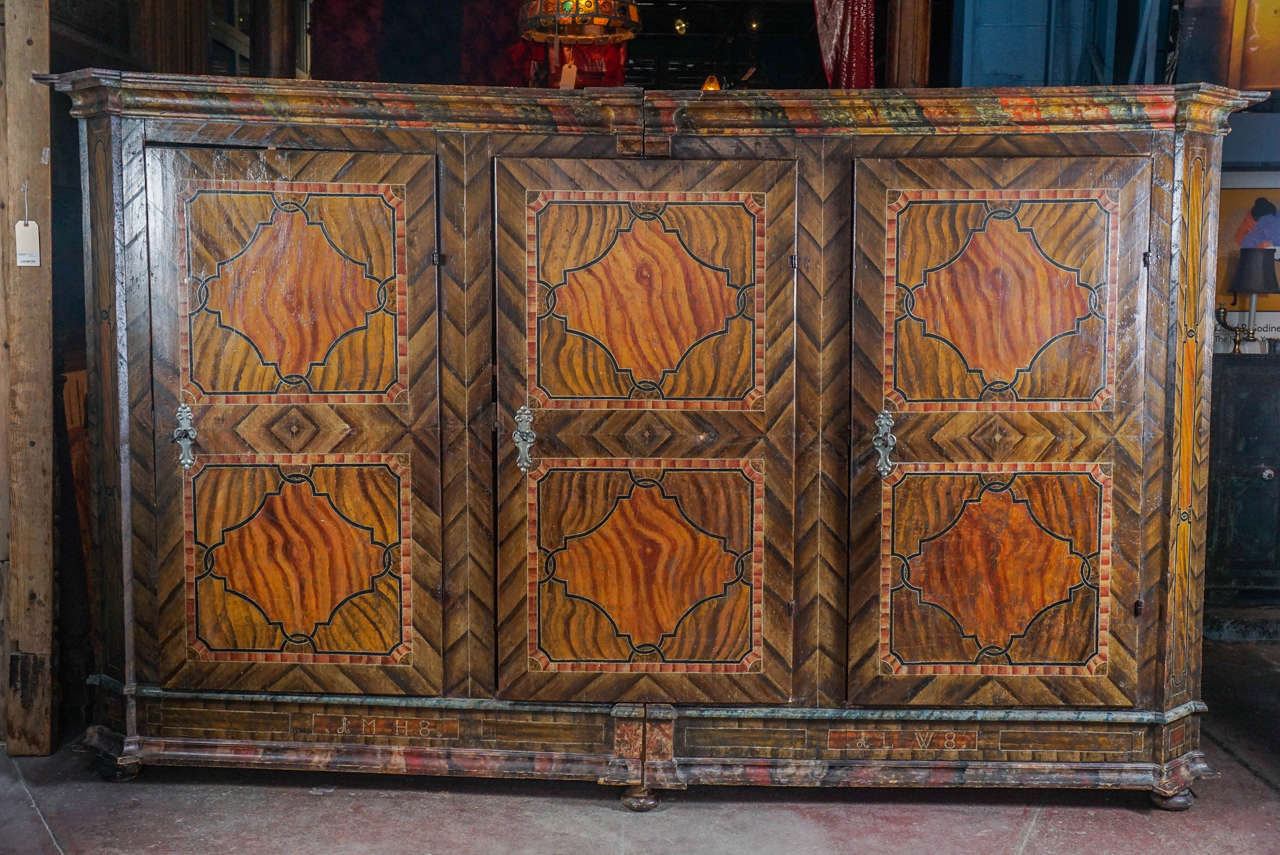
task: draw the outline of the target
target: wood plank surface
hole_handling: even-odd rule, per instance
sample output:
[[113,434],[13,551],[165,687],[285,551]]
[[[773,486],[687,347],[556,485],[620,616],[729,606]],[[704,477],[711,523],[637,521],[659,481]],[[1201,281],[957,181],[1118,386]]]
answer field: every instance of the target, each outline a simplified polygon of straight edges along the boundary
[[10,755],[47,754],[52,748],[52,687],[51,683],[53,590],[52,567],[52,467],[51,246],[50,242],[49,89],[31,80],[31,75],[49,70],[49,0],[34,0],[5,6],[6,133],[8,146],[6,244],[13,240],[13,223],[25,214],[40,224],[40,267],[15,267],[13,257],[4,258],[8,330],[5,350],[23,357],[10,363],[8,436],[11,517],[10,558],[7,590],[9,673],[7,684],[7,744]]

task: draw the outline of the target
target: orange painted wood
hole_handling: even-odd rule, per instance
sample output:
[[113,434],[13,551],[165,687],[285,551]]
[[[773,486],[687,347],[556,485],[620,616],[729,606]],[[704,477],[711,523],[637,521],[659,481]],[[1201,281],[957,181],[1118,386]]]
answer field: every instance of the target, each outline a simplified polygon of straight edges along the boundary
[[713,688],[725,697],[766,700],[785,696],[790,676],[782,650],[789,648],[790,549],[789,478],[794,453],[791,354],[794,180],[787,165],[713,162],[672,170],[660,162],[499,160],[497,224],[500,302],[520,311],[518,324],[499,324],[499,396],[508,418],[523,404],[534,409],[535,467],[527,477],[515,468],[508,430],[500,432],[499,511],[500,543],[500,692],[518,698],[625,700],[697,698]]
[[[271,211],[269,224],[261,227],[243,254],[221,264],[217,279],[206,284],[211,291],[206,307],[220,315],[220,322],[234,328],[256,345],[265,363],[275,364],[284,375],[305,375],[314,364],[322,364],[341,335],[360,326],[370,312],[377,311],[380,281],[367,273],[360,261],[347,258],[326,237],[324,221],[309,224],[304,211]],[[390,264],[383,264],[381,272],[389,272]]]
[[[1016,486],[984,493],[976,502],[966,503],[948,529],[901,548],[918,550],[909,561],[909,584],[918,590],[918,603],[938,607],[956,620],[963,636],[973,636],[982,648],[1006,649],[1015,636],[1024,635],[1030,624],[1043,610],[1070,598],[1072,588],[1085,583],[1081,565],[1090,559],[1084,544],[1077,544],[1039,522],[1027,500],[1015,494]],[[1080,502],[1063,510],[1068,521],[1079,526],[1098,517],[1097,496],[1091,505]],[[909,637],[903,642],[916,650],[926,648],[930,639]],[[894,508],[897,514],[910,513],[908,507]],[[946,503],[948,497],[935,495],[934,499]]]
[[1077,323],[1089,318],[1089,291],[1079,283],[1079,275],[1055,265],[1038,247],[1033,233],[1021,229],[1013,219],[989,218],[980,231],[971,232],[962,251],[939,269],[930,270],[914,292],[914,313],[922,319],[925,330],[950,342],[985,383],[1012,383],[1020,372],[1027,370],[1041,349],[1055,337],[1072,334]]
[[[170,320],[155,329],[158,436],[155,451],[161,540],[167,544],[155,584],[164,592],[157,623],[186,631],[167,634],[158,656],[157,681],[169,687],[283,690],[436,694],[441,684],[439,576],[440,562],[438,406],[435,360],[434,171],[430,156],[300,155],[293,152],[151,150],[147,155],[152,206],[171,215],[151,220],[150,264],[158,274],[153,296]],[[190,405],[196,434],[194,466],[183,472],[169,439],[179,403]]]
[[191,226],[181,246],[189,278],[184,293],[188,310],[186,380],[193,399],[254,401],[245,395],[333,393],[340,396],[398,395],[405,377],[403,307],[405,300],[404,246],[407,239],[403,201],[390,186],[337,184],[305,194],[287,183],[225,181],[191,181],[180,195],[178,218]]
[[[253,516],[222,536],[225,540],[218,570],[225,578],[228,588],[259,607],[271,623],[278,623],[290,637],[311,637],[321,624],[330,623],[337,609],[362,590],[371,588],[372,580],[383,572],[382,557],[387,547],[340,515],[331,502],[309,485],[287,483],[280,486],[279,492],[266,498]],[[352,638],[346,649],[360,649],[360,640]]]
[[599,260],[589,266],[564,272],[564,286],[556,291],[555,313],[564,316],[566,329],[583,333],[601,342],[613,356],[619,370],[630,373],[637,382],[658,383],[666,373],[673,372],[692,345],[724,327],[727,318],[737,313],[737,290],[730,285],[725,271],[718,272],[686,252],[677,233],[668,232],[657,220],[640,219],[619,230],[609,251]]
[[528,372],[537,379],[532,395],[551,400],[595,399],[670,402],[704,399],[740,402],[729,406],[748,407],[759,401],[763,352],[757,315],[762,307],[762,291],[755,286],[763,275],[759,230],[767,227],[759,193],[703,194],[621,192],[583,202],[581,194],[561,191],[540,193],[529,203],[530,223],[526,244],[537,279],[528,283],[537,317],[538,353]]
[[[538,483],[540,568],[539,599],[553,608],[538,612],[530,630],[538,639],[530,654],[571,667],[575,659],[607,661],[725,662],[734,666],[751,651],[753,621],[750,610],[751,592],[758,581],[759,558],[750,526],[757,509],[753,481],[742,473],[671,468],[657,473],[619,469],[551,469]],[[576,619],[566,619],[564,609],[573,609]],[[585,649],[603,652],[582,657]]]

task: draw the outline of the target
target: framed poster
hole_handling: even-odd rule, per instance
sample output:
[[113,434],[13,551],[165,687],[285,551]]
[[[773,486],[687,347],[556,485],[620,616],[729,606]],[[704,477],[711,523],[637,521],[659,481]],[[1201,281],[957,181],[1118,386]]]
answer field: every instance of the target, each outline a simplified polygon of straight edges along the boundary
[[[1241,246],[1271,246],[1280,248],[1280,171],[1258,172],[1223,172],[1220,205],[1218,241],[1217,306],[1226,307],[1231,324],[1244,323],[1248,307],[1248,297],[1230,292],[1229,287],[1238,265]],[[1257,304],[1257,334],[1259,341],[1242,343],[1242,352],[1265,352],[1268,339],[1280,339],[1280,295],[1260,295]],[[1220,352],[1231,350],[1231,335],[1219,325],[1216,330],[1215,349]]]

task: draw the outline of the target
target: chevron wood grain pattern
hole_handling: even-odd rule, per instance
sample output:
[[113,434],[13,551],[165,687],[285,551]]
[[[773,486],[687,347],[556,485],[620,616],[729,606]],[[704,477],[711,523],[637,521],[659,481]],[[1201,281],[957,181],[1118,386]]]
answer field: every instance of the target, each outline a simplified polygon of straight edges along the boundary
[[1171,427],[1168,565],[1164,595],[1167,618],[1163,640],[1161,702],[1168,707],[1197,696],[1199,687],[1204,571],[1209,437],[1210,371],[1212,360],[1213,299],[1217,238],[1217,208],[1220,182],[1214,165],[1220,161],[1221,139],[1200,134],[1187,134],[1174,160],[1182,198],[1175,208],[1172,261],[1176,296],[1173,302],[1173,391],[1167,416]]
[[[1162,423],[1169,417],[1172,400],[1175,343],[1178,337],[1176,309],[1174,305],[1173,260],[1175,204],[1180,204],[1175,156],[1179,139],[1172,133],[1154,135],[1152,157],[1150,266],[1148,270],[1148,284],[1144,416],[1151,424]],[[1161,608],[1150,608],[1163,602],[1169,557],[1169,485],[1171,436],[1167,430],[1151,432],[1141,450],[1143,489],[1143,503],[1134,510],[1143,535],[1143,576],[1139,594],[1145,606],[1138,617],[1141,652],[1139,659],[1140,704],[1154,708],[1163,689],[1162,659],[1164,647]]]
[[441,387],[443,448],[442,469],[444,524],[444,658],[446,694],[473,697],[492,697],[497,685],[495,578],[496,548],[494,462],[495,431],[501,433],[494,405],[493,162],[497,156],[600,157],[617,155],[618,140],[610,136],[555,136],[516,134],[443,134],[438,135],[441,250]]
[[[95,615],[104,674],[121,682],[202,691],[257,690],[257,700],[97,693],[108,753],[160,763],[414,770],[444,774],[581,777],[609,783],[1040,784],[1139,787],[1172,794],[1203,772],[1194,713],[1163,725],[1124,725],[1100,708],[1185,709],[1198,692],[1209,307],[1212,234],[1222,118],[1248,97],[1213,87],[941,93],[525,93],[313,83],[261,83],[91,72],[58,78],[84,122],[90,257],[95,548],[124,560],[123,573],[103,579]],[[279,333],[269,294],[209,303],[281,370],[237,405],[194,390],[197,464],[185,480],[170,439],[180,401],[183,259],[177,250],[180,179],[244,191],[239,217],[276,183],[404,186],[406,298],[406,403],[383,370],[308,377],[333,340],[385,300],[335,259],[315,288],[342,286],[326,307],[347,307],[344,324]],[[890,187],[954,206],[919,228],[938,251],[961,231],[960,193],[996,207],[1021,193],[1023,210],[991,225],[1032,231],[1018,267],[1039,266],[1049,296],[1109,280],[1050,324],[988,338],[987,312],[955,298],[899,305],[980,365],[985,395],[998,397],[1029,361],[1040,374],[1015,389],[1025,408],[921,401],[921,384],[901,387],[894,454],[902,496],[925,478],[972,485],[900,513],[922,525],[912,576],[992,650],[1016,635],[1030,610],[1071,590],[1028,623],[1079,610],[1056,634],[1022,633],[1024,672],[945,673],[939,633],[918,633],[920,614],[898,623],[905,674],[883,668],[881,566],[884,489],[869,439],[885,399],[885,227]],[[628,394],[667,398],[613,406],[578,359],[542,399],[529,391],[528,190],[568,212],[572,192],[637,190],[630,261],[702,228],[644,193],[765,195],[764,309],[743,314],[719,287],[745,288],[746,241],[690,242],[678,278],[702,282],[696,306],[667,301],[642,325],[661,341],[641,342],[610,321],[620,283],[605,257],[556,283],[573,324],[613,358]],[[214,560],[271,618],[192,623],[183,504],[219,520],[262,499]],[[1075,550],[1090,566],[1082,588],[1064,571],[1026,586],[996,566],[986,575],[1027,596],[966,600],[974,566],[945,551],[1017,525],[1037,557]],[[763,316],[764,399],[733,410],[709,399],[738,395],[746,347],[701,364],[679,390],[661,378],[736,308],[743,325]],[[394,507],[373,468],[408,461],[409,645],[393,649],[393,591],[357,571],[388,560]],[[269,588],[244,568],[288,557],[263,546],[300,514],[325,523],[324,586]],[[973,722],[850,720],[804,707],[905,707],[923,719],[955,713],[928,707],[1090,709],[1097,721]],[[1096,251],[1097,213],[1068,215],[1050,204],[1086,190],[1115,203],[1114,276]],[[1112,531],[1108,608],[1086,608],[1106,534],[1080,521],[1102,503]],[[525,402],[536,408],[533,478],[516,469],[513,414]],[[280,195],[283,244],[298,245],[315,202]],[[221,464],[236,484],[216,511],[188,487]],[[636,594],[663,570],[657,554],[685,555],[702,573],[670,575],[659,599]],[[249,351],[221,340],[214,380],[244,383]],[[1048,372],[1034,340],[1065,334],[1083,348]],[[677,713],[669,704],[788,706],[766,714]],[[561,226],[559,250],[581,251],[596,215]],[[547,637],[551,656],[536,650],[539,619],[584,609]],[[983,269],[1021,237],[1016,232],[966,259]],[[228,277],[268,265],[266,252],[226,265]],[[529,533],[555,555],[531,575]],[[927,258],[929,287],[965,290]],[[601,563],[633,571],[627,584],[602,584]],[[446,710],[412,700],[436,693],[468,699]],[[759,598],[750,614],[731,595],[750,581]],[[750,471],[764,473],[759,511],[747,497]],[[1104,613],[1106,662],[1088,658]],[[537,597],[560,584],[569,593],[543,611]],[[209,243],[244,243],[243,222]],[[954,525],[934,533],[943,508],[958,508]],[[1087,496],[1085,469],[1111,492]],[[756,647],[761,656],[735,672],[737,654]],[[298,703],[321,692],[350,703]],[[1066,376],[1071,395],[1043,393]]]
[[675,136],[668,147],[673,158],[793,157],[797,165],[797,290],[796,345],[795,588],[793,703],[823,705],[842,704],[845,693],[845,585],[848,544],[849,403],[850,307],[851,172],[848,140],[833,139],[793,140],[755,137]]
[[[109,570],[98,582],[94,619],[95,654],[104,674],[123,681],[152,673],[155,646],[149,644],[154,587],[150,580],[154,560],[155,510],[152,443],[150,342],[145,227],[145,197],[134,190],[143,180],[142,127],[136,120],[99,118],[89,121],[81,144],[86,173],[89,267],[86,272],[87,302],[91,316],[86,326],[88,369],[93,378],[87,398],[86,426],[89,432],[92,480],[90,496],[94,548],[119,559],[102,563]],[[118,704],[99,697],[98,704],[106,720],[132,727],[132,701]]]
[[[148,198],[157,425],[156,446],[160,556],[155,577],[158,683],[174,687],[428,695],[440,692],[441,674],[439,414],[436,363],[438,345],[435,272],[430,260],[435,244],[435,167],[433,158],[311,151],[148,149]],[[200,368],[183,360],[186,337],[179,327],[205,274],[198,254],[218,244],[196,241],[220,227],[214,219],[239,209],[212,205],[193,210],[191,188],[236,190],[241,196],[303,203],[326,226],[325,235],[356,257],[387,242],[348,239],[371,223],[349,224],[353,209],[341,202],[343,189],[372,187],[403,200],[405,240],[387,293],[400,295],[385,305],[399,331],[392,340],[406,366],[407,395],[379,401],[298,388],[256,392],[247,404],[204,401],[182,387]],[[344,557],[329,555],[326,561],[356,562],[337,577],[349,580],[327,591],[299,587],[282,576],[275,585],[295,593],[281,602],[268,601],[249,583],[224,574],[228,586],[241,585],[234,602],[250,603],[287,635],[270,643],[241,607],[196,581],[194,561],[203,553],[206,572],[220,559],[199,551],[200,490],[183,477],[171,439],[179,402],[193,405],[198,465],[277,471],[330,496],[314,508],[331,508],[391,555],[391,570],[407,559],[403,579],[385,590],[377,582],[387,557],[361,559],[352,540]],[[370,515],[360,494],[377,495],[347,479],[324,486],[326,466],[377,464],[382,454],[408,463],[398,470],[405,497]],[[270,527],[272,499],[230,540],[224,561],[296,530]],[[251,559],[256,574],[271,568],[302,580],[317,567],[300,545]],[[382,526],[368,521],[389,515],[404,534],[377,534]],[[297,482],[274,501],[303,496],[308,489]],[[329,616],[308,612],[319,624],[296,611],[309,601]],[[197,360],[203,353],[193,332],[189,352]],[[266,524],[267,541],[251,534]],[[239,645],[217,650],[212,640]],[[263,227],[245,234],[261,238]]]
[[[863,419],[883,405],[867,374],[884,381],[887,350],[858,340],[863,330],[875,340],[893,342],[874,317],[872,306],[884,305],[885,274],[882,266],[886,244],[885,221],[899,190],[918,187],[945,192],[986,189],[1102,187],[1117,198],[1123,230],[1111,252],[1116,253],[1115,284],[1122,296],[1115,310],[1122,318],[1137,310],[1140,295],[1130,283],[1141,281],[1141,254],[1146,245],[1146,204],[1149,180],[1144,159],[1081,159],[1077,161],[1000,159],[858,160],[856,171],[858,256],[855,262],[855,350],[863,354],[864,365],[855,364],[855,388],[867,404]],[[1111,462],[1115,494],[1134,507],[1141,499],[1141,477],[1136,462],[1116,454],[1116,445],[1141,446],[1141,424],[1127,418],[1131,409],[1141,410],[1141,337],[1133,331],[1117,342],[1114,403],[1095,413],[1065,411],[1016,412],[996,404],[990,416],[964,411],[968,405],[960,402],[944,415],[904,413],[896,414],[894,459],[906,462]],[[857,703],[976,704],[1130,704],[1136,692],[1136,637],[1130,605],[1137,596],[1140,544],[1135,529],[1117,530],[1111,578],[1116,582],[1110,603],[1097,606],[1115,621],[1110,630],[1114,649],[1104,677],[1004,676],[996,668],[984,676],[956,674],[936,677],[885,676],[872,651],[894,618],[884,610],[884,597],[855,564],[851,572],[849,699]],[[881,525],[854,498],[854,543]],[[860,487],[870,499],[875,480],[868,460],[855,475],[855,497]],[[859,557],[878,566],[880,549],[865,547]]]
[[498,458],[499,504],[499,615],[500,693],[505,697],[534,699],[645,700],[735,698],[775,701],[789,697],[791,627],[786,605],[790,600],[793,434],[791,256],[794,245],[794,178],[786,165],[774,162],[730,163],[687,161],[631,165],[624,161],[499,160],[497,165],[498,353],[498,387],[503,426],[512,424],[515,409],[529,401],[527,365],[529,319],[527,277],[527,189],[685,194],[694,186],[713,203],[720,193],[763,193],[766,216],[782,228],[764,228],[764,293],[765,395],[763,411],[720,411],[710,400],[695,409],[636,409],[593,402],[590,410],[539,408],[535,414],[536,458],[591,461],[593,466],[629,468],[628,460],[647,459],[649,468],[662,459],[692,458],[759,460],[764,474],[764,506],[755,524],[764,530],[764,581],[758,608],[763,627],[762,672],[743,674],[704,673],[672,661],[636,674],[585,669],[575,672],[562,665],[547,674],[527,654],[530,596],[527,538],[529,487],[515,464],[515,450],[503,430]]

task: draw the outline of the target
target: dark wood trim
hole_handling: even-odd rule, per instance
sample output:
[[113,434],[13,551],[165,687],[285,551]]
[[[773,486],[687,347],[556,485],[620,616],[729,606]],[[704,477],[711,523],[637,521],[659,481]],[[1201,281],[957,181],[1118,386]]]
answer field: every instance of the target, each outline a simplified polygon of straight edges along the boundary
[[297,6],[296,0],[254,0],[253,9],[252,31],[250,37],[250,66],[252,75],[256,77],[279,78],[293,78],[296,74],[296,46],[297,25],[295,17]]

